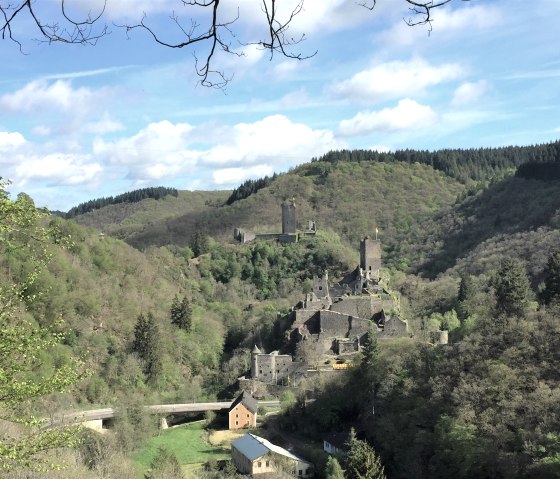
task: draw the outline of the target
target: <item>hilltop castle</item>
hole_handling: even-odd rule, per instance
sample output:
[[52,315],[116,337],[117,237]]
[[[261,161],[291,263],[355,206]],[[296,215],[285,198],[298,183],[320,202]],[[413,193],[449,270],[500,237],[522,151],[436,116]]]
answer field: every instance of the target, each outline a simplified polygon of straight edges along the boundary
[[297,228],[297,213],[295,198],[283,202],[281,206],[282,220],[282,233],[257,234],[252,231],[247,231],[236,227],[233,232],[233,238],[242,243],[247,243],[255,240],[264,239],[275,239],[282,243],[290,243],[297,242],[301,236],[314,236],[317,232],[315,221],[309,220],[307,230],[300,232]]
[[367,237],[360,242],[360,265],[336,284],[330,285],[327,272],[322,277],[314,276],[313,283],[313,291],[307,294],[304,300],[297,305],[292,312],[292,320],[291,339],[296,342],[308,340],[316,341],[324,354],[345,354],[358,352],[362,341],[372,325],[380,338],[407,336],[407,323],[396,316],[397,301],[382,284],[380,276],[381,262],[381,242]]
[[[383,285],[380,275],[381,265],[381,242],[365,237],[360,243],[360,263],[356,269],[331,286],[327,272],[321,277],[315,275],[313,279],[313,290],[305,295],[304,299],[294,307],[290,314],[291,326],[289,332],[293,348],[303,341],[312,342],[321,356],[328,358],[333,356],[350,357],[360,351],[360,346],[372,327],[380,339],[408,336],[407,324],[395,314],[399,308],[398,301]],[[273,384],[284,384],[289,383],[306,374],[309,365],[300,361],[293,361],[292,354],[280,354],[277,350],[267,355],[255,346],[251,355],[251,378],[264,383]]]

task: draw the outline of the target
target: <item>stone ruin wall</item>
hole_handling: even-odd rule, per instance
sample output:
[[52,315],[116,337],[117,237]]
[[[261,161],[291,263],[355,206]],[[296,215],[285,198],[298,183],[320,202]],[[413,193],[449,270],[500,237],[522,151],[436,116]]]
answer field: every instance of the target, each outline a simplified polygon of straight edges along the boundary
[[320,311],[320,318],[321,336],[327,336],[331,338],[342,337],[352,338],[356,336],[361,336],[368,332],[371,323],[368,319],[363,319],[349,315],[342,314],[332,311]]
[[361,297],[354,297],[346,298],[340,301],[332,303],[331,310],[339,313],[358,317],[366,319],[370,319],[373,315],[379,313],[383,308],[381,298],[373,298],[368,295]]

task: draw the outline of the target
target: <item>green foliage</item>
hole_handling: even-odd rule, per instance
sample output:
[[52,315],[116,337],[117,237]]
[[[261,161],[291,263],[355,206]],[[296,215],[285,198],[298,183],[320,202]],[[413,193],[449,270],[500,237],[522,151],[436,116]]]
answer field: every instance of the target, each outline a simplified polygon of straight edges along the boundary
[[337,459],[333,456],[329,456],[326,465],[324,475],[326,479],[345,479],[343,470],[340,464]]
[[544,270],[544,289],[541,293],[540,298],[544,304],[549,304],[553,301],[556,301],[560,299],[560,252],[557,251],[550,256]]
[[70,218],[90,212],[94,210],[102,208],[109,205],[114,205],[124,203],[135,203],[150,198],[158,200],[168,195],[176,197],[178,196],[178,192],[175,188],[159,187],[149,187],[121,194],[114,197],[99,198],[82,203],[77,206],[72,208],[66,213],[65,217]]
[[352,429],[346,444],[348,451],[345,462],[345,475],[346,479],[385,479],[384,468],[381,463],[380,459],[373,448],[365,441],[358,440],[353,429]]
[[160,446],[156,455],[150,465],[150,470],[143,476],[147,479],[183,479],[184,477],[182,470],[176,455],[174,453],[164,446]]
[[527,311],[529,292],[529,283],[525,269],[522,263],[518,260],[508,258],[503,261],[501,266],[497,273],[494,283],[496,302],[496,311],[498,315],[504,315],[507,317],[523,317]]
[[192,324],[192,308],[190,302],[185,295],[182,300],[179,300],[178,296],[176,295],[173,300],[170,311],[171,323],[184,330],[184,331],[189,332],[191,328]]
[[247,198],[261,189],[270,185],[278,176],[275,172],[271,177],[267,176],[255,180],[251,179],[247,180],[238,187],[233,190],[233,191],[226,201],[226,205],[230,205],[239,200]]
[[137,353],[144,363],[144,371],[150,383],[156,384],[162,371],[162,360],[161,341],[159,329],[153,314],[150,311],[145,317],[142,313],[138,316],[134,331],[134,339],[131,346],[133,351]]
[[10,200],[4,184],[0,185],[0,253],[7,256],[25,250],[28,257],[29,269],[24,273],[20,283],[12,283],[11,271],[8,271],[8,280],[0,282],[0,420],[13,424],[12,433],[0,433],[0,473],[22,468],[42,471],[57,467],[44,453],[53,449],[75,445],[78,429],[74,427],[62,427],[47,429],[38,429],[44,423],[28,411],[38,399],[52,393],[64,391],[81,380],[86,375],[81,361],[71,359],[47,366],[42,364],[42,355],[52,351],[60,346],[63,336],[50,328],[39,328],[25,315],[26,305],[31,304],[43,293],[35,289],[36,283],[48,259],[47,246],[51,239],[49,231],[39,225],[45,214],[36,210],[32,201],[27,195],[19,195],[16,201]]

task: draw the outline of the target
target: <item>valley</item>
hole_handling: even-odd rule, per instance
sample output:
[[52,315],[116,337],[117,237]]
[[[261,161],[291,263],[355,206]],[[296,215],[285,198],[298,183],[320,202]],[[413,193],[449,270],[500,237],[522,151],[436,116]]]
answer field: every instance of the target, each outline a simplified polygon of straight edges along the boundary
[[[58,446],[34,449],[21,462],[48,457],[66,464],[66,470],[30,472],[30,477],[143,477],[190,477],[219,478],[238,477],[233,466],[215,463],[230,458],[220,447],[196,460],[182,458],[176,444],[158,453],[161,416],[141,413],[148,405],[229,402],[244,390],[261,400],[280,400],[280,407],[269,426],[263,413],[258,431],[265,439],[285,445],[284,435],[314,446],[296,452],[314,465],[315,477],[328,477],[328,456],[319,446],[329,434],[357,432],[356,452],[365,443],[390,479],[463,477],[546,478],[560,474],[558,431],[560,427],[558,357],[560,334],[558,268],[560,178],[530,176],[528,166],[560,162],[559,142],[531,147],[382,154],[362,150],[333,152],[255,185],[249,182],[237,191],[189,191],[101,206],[69,218],[37,210],[29,196],[11,200],[3,186],[0,268],[3,328],[0,349],[15,354],[3,371],[14,370],[10,380],[21,389],[0,389],[1,409],[44,418],[71,411],[111,408],[119,411],[108,434],[69,431]],[[197,429],[197,449],[207,447],[214,431],[228,428],[209,413]],[[1,430],[5,437],[25,437],[25,428],[12,421],[14,413],[6,414]],[[4,458],[0,464],[16,479],[19,459]],[[28,338],[25,362],[20,362],[16,337]],[[283,218],[281,204],[293,204],[297,212],[292,219]],[[233,229],[253,232],[256,236],[240,242]],[[33,385],[47,380],[48,384],[35,390]],[[338,457],[346,469],[350,460]]]

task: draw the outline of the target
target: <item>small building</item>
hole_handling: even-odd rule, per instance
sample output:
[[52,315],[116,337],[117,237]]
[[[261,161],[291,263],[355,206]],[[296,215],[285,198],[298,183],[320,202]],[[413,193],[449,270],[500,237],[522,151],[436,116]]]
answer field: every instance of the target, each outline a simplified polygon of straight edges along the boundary
[[277,350],[267,354],[263,352],[255,345],[251,354],[251,378],[270,384],[288,384],[290,375],[294,367],[292,356],[287,354],[280,354]]
[[232,462],[241,474],[252,474],[255,478],[268,473],[281,472],[288,472],[298,477],[307,478],[313,476],[313,468],[312,464],[297,456],[285,449],[271,443],[267,440],[261,437],[249,433],[244,436],[234,441],[231,448]]
[[342,455],[346,454],[347,449],[346,445],[349,436],[348,432],[333,432],[335,433],[330,433],[325,437],[323,441],[324,444],[323,448],[326,453],[333,455]]
[[233,430],[245,428],[251,428],[256,427],[258,403],[252,395],[244,391],[232,404],[228,412],[229,422],[229,429]]

